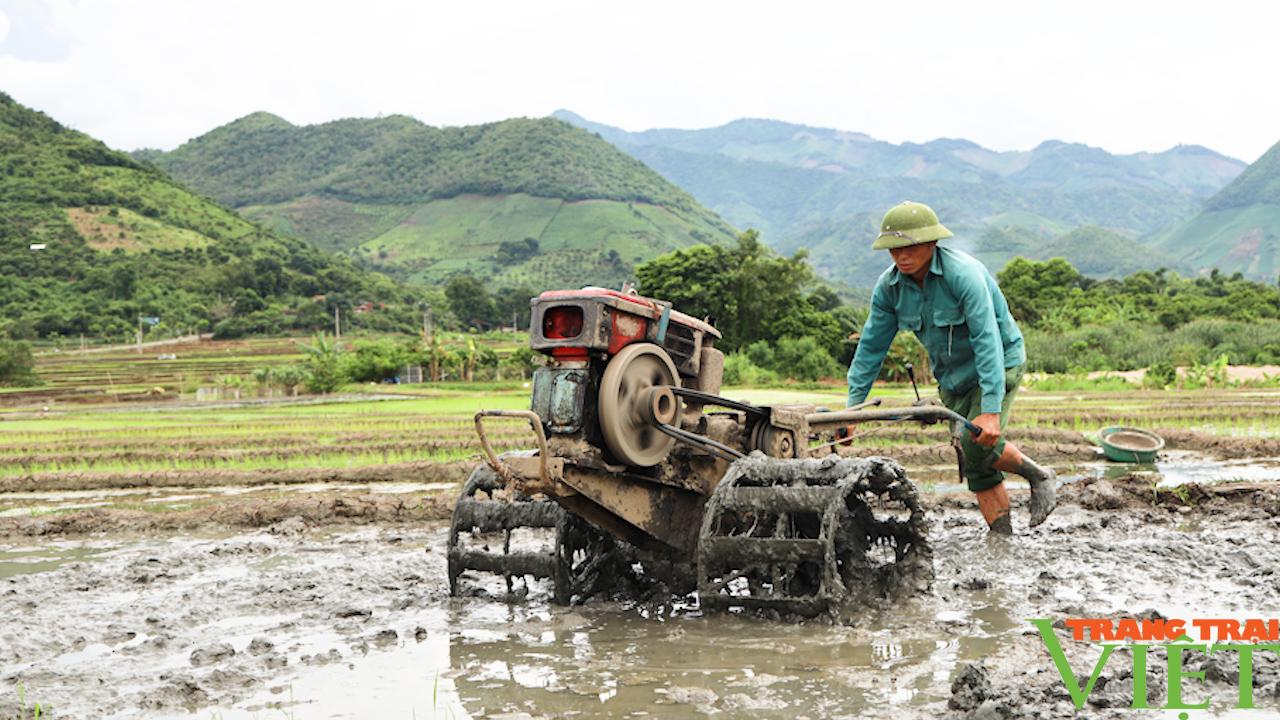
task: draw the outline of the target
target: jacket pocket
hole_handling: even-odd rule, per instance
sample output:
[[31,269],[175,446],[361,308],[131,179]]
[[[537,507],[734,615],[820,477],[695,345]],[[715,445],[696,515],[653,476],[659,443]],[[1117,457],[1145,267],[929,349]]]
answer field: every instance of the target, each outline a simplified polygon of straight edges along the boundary
[[965,316],[958,306],[944,305],[935,308],[933,312],[933,321],[936,326],[942,327],[963,324],[966,320]]
[[913,316],[907,316],[900,313],[897,318],[898,320],[898,329],[903,330],[920,331],[922,323],[921,316],[917,314]]

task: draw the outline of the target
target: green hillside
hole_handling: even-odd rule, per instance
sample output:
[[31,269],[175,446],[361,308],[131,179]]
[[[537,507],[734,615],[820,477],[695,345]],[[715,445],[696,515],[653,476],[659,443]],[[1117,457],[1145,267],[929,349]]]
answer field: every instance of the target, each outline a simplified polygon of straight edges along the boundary
[[1000,178],[1019,188],[1075,192],[1083,190],[1141,188],[1184,193],[1199,199],[1215,193],[1242,171],[1246,164],[1199,146],[1178,146],[1162,152],[1119,155],[1082,144],[1049,140],[1027,151],[992,151],[967,140],[944,138],[922,143],[888,143],[861,133],[761,119],[739,119],[718,127],[699,129],[659,129],[631,132],[589,121],[567,110],[557,110],[552,116],[586,129],[631,152],[638,148],[665,148],[686,155],[711,155],[864,178],[907,178],[978,183]]
[[1148,270],[1160,267],[1179,269],[1177,263],[1153,257],[1149,250],[1140,242],[1105,228],[1094,226],[1082,226],[1051,241],[1024,255],[1031,259],[1045,260],[1057,257],[1073,258],[1072,263],[1080,273],[1090,277],[1107,278],[1120,278],[1141,270]]
[[1209,210],[1157,237],[1154,242],[1156,248],[1167,255],[1180,258],[1182,262],[1198,270],[1217,268],[1228,273],[1240,272],[1251,278],[1275,279],[1280,267],[1280,204],[1255,204],[1249,206],[1218,210]]
[[[215,203],[191,193],[157,170],[19,104],[0,92],[0,276],[0,332],[19,337],[86,335],[94,339],[130,339],[141,317],[160,318],[152,335],[214,328],[241,331],[305,328],[324,324],[328,310],[312,296],[347,297],[409,308],[411,301],[390,281],[328,256],[304,242],[262,229]],[[395,309],[372,314],[369,321],[393,324],[400,321]],[[405,323],[415,310],[405,309]]]
[[1216,268],[1229,273],[1240,272],[1251,278],[1274,280],[1280,270],[1280,143],[1277,143],[1233,181],[1205,203],[1203,212],[1157,236],[1153,243],[1163,252],[1179,258],[1187,265],[1197,270]]
[[614,284],[630,278],[632,265],[670,250],[701,242],[721,242],[733,238],[733,229],[679,188],[594,135],[554,119],[519,119],[462,128],[435,128],[406,117],[343,120],[300,128],[267,113],[255,113],[193,140],[171,152],[143,151],[136,153],[195,188],[237,208],[246,216],[280,232],[301,236],[323,248],[347,254],[363,266],[404,278],[435,283],[460,272],[538,287],[589,283]]
[[1246,169],[1231,183],[1207,201],[1204,208],[1208,211],[1216,211],[1262,204],[1280,205],[1280,143],[1277,143]]

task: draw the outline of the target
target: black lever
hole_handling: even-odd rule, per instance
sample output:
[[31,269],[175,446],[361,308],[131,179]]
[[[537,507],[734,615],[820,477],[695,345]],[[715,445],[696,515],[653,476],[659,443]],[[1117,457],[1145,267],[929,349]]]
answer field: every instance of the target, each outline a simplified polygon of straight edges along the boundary
[[917,385],[915,377],[913,364],[908,362],[905,366],[908,375],[918,402],[922,399],[921,398]]

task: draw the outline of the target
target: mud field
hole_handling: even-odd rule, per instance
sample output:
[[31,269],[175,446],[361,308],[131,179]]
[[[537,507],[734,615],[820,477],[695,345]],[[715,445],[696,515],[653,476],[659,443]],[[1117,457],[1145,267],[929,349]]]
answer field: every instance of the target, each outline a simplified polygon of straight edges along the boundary
[[[967,494],[935,492],[928,497],[936,576],[931,592],[859,615],[851,626],[771,621],[734,614],[703,616],[691,600],[659,605],[596,603],[570,608],[553,607],[540,586],[517,605],[495,601],[483,589],[464,598],[447,597],[444,506],[397,518],[385,506],[413,504],[365,495],[373,510],[347,515],[333,511],[359,502],[318,493],[260,501],[262,527],[236,530],[236,523],[194,522],[195,533],[139,532],[147,524],[87,536],[27,535],[32,526],[11,523],[0,556],[0,717],[50,717],[353,718],[578,717],[973,718],[1143,717],[1127,707],[1131,685],[1119,656],[1110,662],[1086,709],[1077,715],[1028,617],[1269,617],[1280,608],[1275,568],[1280,567],[1280,497],[1272,483],[1233,483],[1160,489],[1144,474],[1107,479],[1097,472],[1064,488],[1064,503],[1043,527],[1028,531],[1023,510],[1015,506],[1015,538],[989,539]],[[1263,655],[1254,674],[1259,709],[1232,717],[1280,717],[1280,661]],[[1235,697],[1231,662],[1207,662],[1208,690],[1192,681],[1188,697]],[[1059,632],[1076,672],[1087,673],[1097,652]],[[1152,704],[1162,699],[1160,676],[1152,676]]]
[[[703,615],[693,597],[656,604],[597,602],[568,608],[551,605],[549,588],[537,584],[518,603],[501,602],[502,582],[492,578],[459,599],[448,595],[445,550],[448,517],[476,451],[468,413],[494,397],[229,408],[198,415],[187,408],[6,415],[0,466],[0,718],[539,718],[544,717],[959,718],[1178,717],[1177,711],[1131,711],[1127,650],[1112,657],[1084,709],[1077,713],[1029,617],[1276,617],[1279,613],[1280,421],[1274,392],[1028,395],[1011,438],[1067,479],[1060,509],[1039,529],[1026,528],[1025,486],[1012,481],[1016,536],[988,539],[970,494],[955,482],[954,455],[943,429],[899,425],[861,428],[858,453],[890,456],[905,464],[926,503],[936,577],[929,592],[856,613],[851,624],[775,621],[737,613]],[[1280,660],[1260,653],[1253,678],[1258,710],[1231,711],[1236,679],[1231,658],[1195,659],[1210,681],[1188,681],[1187,699],[1215,698],[1214,709],[1190,717],[1280,718]],[[1109,423],[1155,427],[1170,443],[1156,467],[1106,464],[1083,432]],[[1099,649],[1058,632],[1074,670],[1087,678]],[[515,428],[492,436],[500,449],[523,447],[529,439]],[[1153,658],[1150,682],[1153,706],[1164,700],[1163,679]],[[526,407],[527,395],[512,391],[502,401]]]

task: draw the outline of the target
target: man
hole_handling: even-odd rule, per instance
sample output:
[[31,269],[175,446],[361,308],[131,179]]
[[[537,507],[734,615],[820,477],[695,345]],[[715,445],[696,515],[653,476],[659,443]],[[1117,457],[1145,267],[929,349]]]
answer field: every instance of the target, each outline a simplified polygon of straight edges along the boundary
[[848,405],[863,403],[878,373],[892,341],[900,330],[912,330],[927,350],[943,404],[971,420],[982,431],[977,436],[957,427],[964,454],[963,472],[971,491],[975,491],[980,511],[993,533],[1011,534],[1010,503],[1003,481],[1003,471],[1023,476],[1031,484],[1030,525],[1035,527],[1045,520],[1056,505],[1056,475],[1027,458],[1002,436],[1022,374],[1026,356],[1022,336],[993,277],[980,262],[965,253],[936,245],[939,240],[952,237],[931,208],[919,203],[905,202],[887,211],[872,248],[889,250],[894,264],[880,276],[874,288],[870,311],[848,373]]

